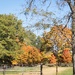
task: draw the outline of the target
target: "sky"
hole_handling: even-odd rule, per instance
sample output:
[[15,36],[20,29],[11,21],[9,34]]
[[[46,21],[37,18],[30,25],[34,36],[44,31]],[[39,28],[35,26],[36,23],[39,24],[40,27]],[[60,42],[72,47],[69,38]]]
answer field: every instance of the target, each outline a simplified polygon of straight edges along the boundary
[[[0,0],[0,12],[2,15],[3,13],[5,14],[6,13],[6,14],[9,14],[9,13],[15,13],[18,12],[20,10],[19,8],[20,8],[21,5],[23,0],[18,1],[18,0],[13,0],[12,2],[11,0]],[[18,9],[19,9],[19,10]],[[18,11],[17,10],[18,10]]]
[[[23,27],[25,27],[26,25],[35,23],[40,17],[34,16],[33,19],[30,20],[30,19],[27,21],[25,15],[22,13],[21,12],[23,11],[24,5],[25,4],[25,0],[0,0],[0,14],[14,14],[16,17],[18,17],[18,19],[21,19],[23,21]],[[68,6],[65,6],[62,10],[59,10],[58,6],[55,3],[56,0],[52,0],[52,2],[49,8],[49,11],[53,12],[55,14],[55,17],[62,18],[66,13],[68,13],[70,10]],[[45,9],[45,7],[48,5],[48,2],[46,3],[46,6],[43,6],[43,8]],[[38,2],[36,2],[38,4],[38,7],[42,7],[38,4]],[[64,25],[66,22],[64,22]],[[30,18],[30,16],[29,17]],[[37,1],[37,0],[36,1]],[[49,0],[48,1],[49,1]]]
[[13,14],[17,17],[19,18],[17,19],[20,19],[24,21],[25,16],[22,14],[20,14],[23,10],[24,1],[26,0],[0,0],[0,14]]

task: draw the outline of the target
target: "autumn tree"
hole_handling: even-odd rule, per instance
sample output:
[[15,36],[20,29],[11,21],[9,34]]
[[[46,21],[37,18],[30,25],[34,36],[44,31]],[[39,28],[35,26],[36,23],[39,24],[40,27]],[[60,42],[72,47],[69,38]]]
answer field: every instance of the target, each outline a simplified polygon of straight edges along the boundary
[[56,64],[57,59],[56,58],[53,53],[52,55],[51,53],[50,62],[52,64]]
[[21,64],[31,65],[29,66],[37,64],[41,62],[42,56],[40,52],[41,51],[36,48],[32,46],[28,46],[25,44],[24,43],[21,49],[23,52],[19,57],[17,61],[20,65]]
[[52,50],[52,43],[50,39],[50,37],[47,37],[47,33],[46,31],[43,35],[43,37],[41,39],[41,44],[42,42],[41,47],[41,51],[46,51],[47,52],[51,50]]
[[[66,4],[68,6],[69,6],[70,11],[68,12],[70,13],[66,14],[67,19],[66,17],[67,20],[67,24],[65,24],[65,28],[67,26],[69,21],[71,21],[71,17],[72,19],[72,26],[71,24],[72,30],[72,43],[73,57],[73,75],[75,75],[75,58],[74,60],[75,56],[75,21],[74,23],[75,19],[75,15],[74,17],[75,13],[75,0],[55,0],[56,4],[57,4],[59,9],[63,9]],[[29,1],[26,0],[25,4],[26,2],[28,4],[25,8],[29,9],[27,11],[27,12],[31,11],[32,7],[35,8],[39,7],[37,6],[39,5],[35,5],[36,0],[27,0]],[[45,7],[46,4],[44,3],[47,3],[47,0],[41,0],[40,3],[44,4]],[[48,2],[47,6],[48,4],[47,9],[48,11],[48,7],[49,8],[52,1],[53,0],[48,1]],[[34,10],[34,12],[36,15],[38,11],[39,12],[38,10],[37,12]],[[64,16],[63,19],[61,19],[63,22]],[[43,10],[43,8],[41,9],[42,10]],[[27,14],[26,12],[25,15]],[[62,6],[63,8],[61,8]],[[39,15],[41,15],[40,13]],[[32,13],[33,13],[33,12],[32,11]],[[63,12],[62,11],[62,13],[63,13]],[[49,18],[50,18],[50,17],[49,16]],[[47,19],[47,18],[46,17],[46,19]],[[40,9],[39,9],[39,10],[40,10]]]
[[64,63],[72,63],[72,54],[70,50],[68,49],[70,48],[65,48],[62,53],[62,59]]
[[[71,38],[73,37],[70,36],[72,35],[71,29],[70,29],[66,27],[65,29],[64,26],[61,25],[59,25],[60,26],[56,25],[51,28],[51,30],[49,32],[45,32],[42,38],[41,38],[41,41],[42,41],[42,50],[50,51],[50,50],[60,50],[65,48],[68,47],[68,48],[71,48],[71,40],[72,40]],[[64,29],[63,28],[64,28]],[[62,30],[63,30],[63,31]],[[58,48],[58,49],[57,49]]]
[[[67,3],[70,9],[70,11],[67,16],[68,16],[68,23],[72,17],[72,25],[71,23],[72,31],[72,46],[73,56],[72,54],[73,60],[73,75],[75,75],[75,0],[65,0],[63,1],[64,3],[65,4]],[[63,6],[63,3],[62,4]],[[65,26],[66,26],[66,25],[65,24]],[[65,6],[65,5],[64,5],[64,6]]]

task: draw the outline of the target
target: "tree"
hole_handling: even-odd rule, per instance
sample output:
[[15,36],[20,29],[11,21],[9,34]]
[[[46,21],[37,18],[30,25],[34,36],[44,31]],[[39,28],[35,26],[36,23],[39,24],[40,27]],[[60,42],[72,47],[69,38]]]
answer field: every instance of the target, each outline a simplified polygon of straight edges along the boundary
[[[66,0],[70,8],[71,11],[71,14],[70,14],[71,15],[70,17],[72,17],[72,51],[73,51],[73,55],[72,56],[73,56],[73,75],[75,75],[75,22],[74,22],[75,21],[75,0],[72,0],[72,2],[71,2],[71,0]],[[72,3],[72,2],[74,2]]]
[[62,61],[65,63],[72,63],[72,56],[70,51],[69,48],[65,48],[63,51],[62,56]]
[[[26,34],[26,35],[29,40],[30,41],[26,44],[30,45],[35,46],[36,42],[35,44],[36,38],[36,36],[32,31],[28,30],[27,29]],[[33,40],[33,38],[34,38],[34,39]],[[26,40],[27,40],[28,39],[26,39]]]
[[[64,0],[60,1],[60,0],[58,1],[62,2],[62,3],[65,7],[64,2],[66,5],[67,3],[70,8],[71,12],[70,14],[69,12],[68,19],[68,23],[71,17],[72,19],[72,45],[73,57],[73,75],[75,75],[75,21],[74,23],[75,19],[75,0]],[[28,0],[30,2],[26,2],[29,4],[27,6],[28,10],[26,11],[30,11],[30,10],[32,6],[35,7],[33,6],[37,7],[36,6],[34,2],[37,0]],[[42,4],[46,3],[47,0],[41,0],[40,3],[44,3]],[[49,2],[49,6],[48,4],[47,9],[49,7],[52,0],[50,0]],[[57,1],[59,0],[55,0]],[[25,14],[27,14],[26,12]],[[56,1],[56,3],[57,3],[57,2]],[[36,13],[37,15],[37,12]],[[66,26],[66,25],[65,24],[65,26]],[[26,0],[26,1],[27,1],[27,0]]]
[[43,37],[41,39],[41,51],[46,51],[47,52],[51,50],[52,50],[52,40],[51,42],[50,37],[46,36],[48,35],[46,31],[43,35]]
[[[46,51],[55,50],[58,48],[58,50],[64,49],[65,48],[68,47],[68,48],[71,48],[71,41],[73,41],[71,40],[72,37],[71,36],[72,35],[71,29],[68,28],[67,27],[64,28],[64,26],[61,25],[58,26],[58,25],[56,25],[52,27],[51,30],[49,32],[45,32],[43,37],[41,38],[41,41],[42,41],[42,50],[45,50],[46,49]],[[62,31],[62,29],[64,30]],[[63,28],[64,28],[64,29]]]
[[32,46],[28,46],[24,44],[23,45],[21,49],[23,52],[19,57],[19,61],[17,61],[21,64],[22,64],[31,65],[29,66],[37,64],[41,62],[42,56],[39,50],[36,48]]
[[42,45],[41,41],[41,37],[39,36],[38,35],[35,41],[35,45],[34,46],[40,50],[41,50],[41,43]]
[[53,53],[50,58],[50,62],[51,64],[55,64],[56,62],[57,61],[55,56],[54,55]]
[[[25,32],[23,27],[22,26],[22,21],[17,19],[14,15],[0,15],[0,62],[3,63],[7,64],[11,64],[11,61],[14,59],[16,59],[17,55],[18,54],[22,53],[20,51],[20,46],[18,42],[18,41],[22,42],[24,41],[24,37],[25,33],[24,35]],[[18,37],[18,40],[17,39]]]

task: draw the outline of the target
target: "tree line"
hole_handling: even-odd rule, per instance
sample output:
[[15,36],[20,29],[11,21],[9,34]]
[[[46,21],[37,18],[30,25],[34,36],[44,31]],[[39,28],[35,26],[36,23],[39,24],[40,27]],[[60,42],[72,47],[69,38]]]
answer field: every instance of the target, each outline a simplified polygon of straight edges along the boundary
[[[0,15],[0,64],[18,65],[32,65],[42,63],[53,63],[53,64],[57,62],[58,61],[60,63],[72,63],[72,51],[71,47],[72,48],[71,44],[72,38],[72,33],[71,29],[70,29],[66,27],[65,29],[63,25],[55,25],[50,29],[51,30],[47,32],[45,31],[42,36],[35,36],[37,35],[32,32],[33,31],[28,30],[23,27],[22,26],[22,22],[21,20],[17,20],[19,19],[13,15],[9,14],[10,15],[8,15],[4,14]],[[58,59],[57,56],[57,51],[58,53]]]

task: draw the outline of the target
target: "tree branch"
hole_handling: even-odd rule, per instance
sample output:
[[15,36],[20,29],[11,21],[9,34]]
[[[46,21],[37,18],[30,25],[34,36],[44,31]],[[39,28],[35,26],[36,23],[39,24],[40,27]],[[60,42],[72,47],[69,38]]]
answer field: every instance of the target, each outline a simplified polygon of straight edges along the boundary
[[73,7],[71,1],[71,0],[65,0],[68,4],[70,8],[70,9],[73,13],[72,9]]
[[31,0],[29,4],[29,7],[28,8],[30,9],[34,0]]

